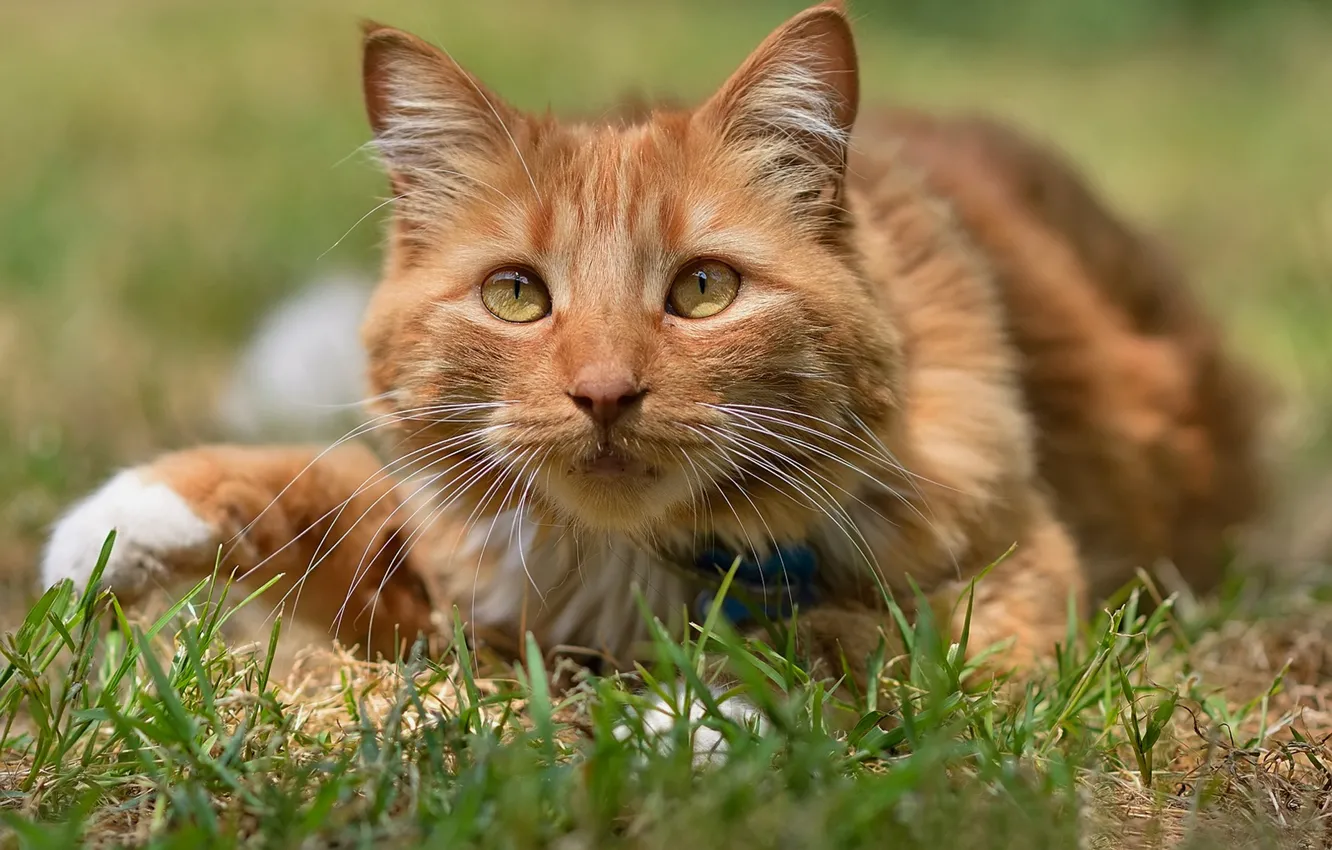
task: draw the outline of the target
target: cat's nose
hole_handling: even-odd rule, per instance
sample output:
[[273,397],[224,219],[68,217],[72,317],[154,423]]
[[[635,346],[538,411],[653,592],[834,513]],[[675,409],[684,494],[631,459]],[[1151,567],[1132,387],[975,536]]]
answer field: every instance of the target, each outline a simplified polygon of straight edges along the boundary
[[574,403],[585,412],[601,427],[607,428],[641,400],[646,392],[628,371],[597,366],[585,368],[579,372],[568,392]]

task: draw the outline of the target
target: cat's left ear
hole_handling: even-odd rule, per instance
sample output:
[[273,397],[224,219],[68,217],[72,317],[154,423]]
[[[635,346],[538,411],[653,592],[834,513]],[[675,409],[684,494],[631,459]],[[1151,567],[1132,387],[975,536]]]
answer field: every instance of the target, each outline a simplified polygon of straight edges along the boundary
[[854,42],[843,4],[835,0],[804,10],[773,32],[695,116],[721,130],[725,144],[742,153],[762,178],[790,191],[797,200],[836,204],[840,199],[850,135],[856,117],[859,98],[858,66]]

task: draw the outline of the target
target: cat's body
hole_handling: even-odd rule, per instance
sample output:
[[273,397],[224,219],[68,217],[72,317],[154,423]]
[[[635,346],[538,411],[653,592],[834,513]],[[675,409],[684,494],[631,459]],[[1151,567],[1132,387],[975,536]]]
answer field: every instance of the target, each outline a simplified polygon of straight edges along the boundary
[[121,534],[107,577],[129,596],[158,580],[207,574],[217,551],[257,579],[284,572],[286,588],[308,571],[297,612],[383,650],[395,634],[429,630],[433,613],[457,605],[478,634],[512,646],[529,629],[546,648],[582,647],[624,666],[645,632],[632,589],[670,620],[710,585],[692,566],[702,548],[762,556],[775,544],[803,547],[817,558],[816,594],[800,611],[802,647],[818,660],[861,659],[890,628],[878,582],[909,604],[908,578],[946,604],[984,567],[1017,547],[977,589],[972,647],[1014,637],[1013,663],[1040,657],[1064,634],[1066,613],[1164,560],[1204,587],[1219,570],[1227,533],[1260,504],[1254,387],[1223,355],[1217,334],[1158,251],[1107,213],[1058,157],[995,125],[901,112],[868,115],[847,147],[858,99],[853,48],[841,8],[831,3],[799,15],[763,44],[714,99],[697,110],[645,114],[621,124],[564,125],[514,112],[431,47],[391,29],[367,31],[366,101],[399,198],[389,259],[364,327],[379,418],[370,423],[398,460],[383,468],[367,450],[196,448],[124,474],[72,511],[54,531],[43,578],[85,577],[110,525]]

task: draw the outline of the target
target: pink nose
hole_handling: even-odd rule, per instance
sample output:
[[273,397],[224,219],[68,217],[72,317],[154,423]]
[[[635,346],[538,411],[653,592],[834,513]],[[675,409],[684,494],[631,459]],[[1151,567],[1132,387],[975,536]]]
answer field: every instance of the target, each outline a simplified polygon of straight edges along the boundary
[[642,399],[647,391],[640,388],[629,371],[603,366],[583,367],[567,392],[575,404],[584,411],[601,427],[607,428]]

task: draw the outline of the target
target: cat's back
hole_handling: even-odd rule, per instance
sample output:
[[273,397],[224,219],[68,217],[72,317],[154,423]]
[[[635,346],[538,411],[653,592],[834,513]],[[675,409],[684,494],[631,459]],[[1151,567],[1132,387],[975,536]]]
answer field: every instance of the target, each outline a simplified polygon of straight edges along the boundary
[[[1115,216],[1060,154],[1004,125],[981,117],[942,118],[914,111],[893,111],[863,116],[849,169],[853,189],[882,204],[947,205],[930,213],[956,223],[964,249],[977,248],[980,274],[990,273],[1009,341],[1017,357],[1023,399],[1032,420],[1039,473],[1052,490],[1057,510],[1075,533],[1096,590],[1106,594],[1131,577],[1133,568],[1171,561],[1196,588],[1214,584],[1229,530],[1259,509],[1263,490],[1258,457],[1258,385],[1223,350],[1221,335],[1174,264],[1157,245]],[[946,244],[934,235],[935,246],[920,245],[922,216],[896,216],[898,232],[882,234],[898,253],[928,252]],[[948,311],[931,304],[931,323]],[[909,339],[913,318],[901,317]],[[971,306],[958,304],[959,323]],[[903,187],[923,183],[924,192]]]

